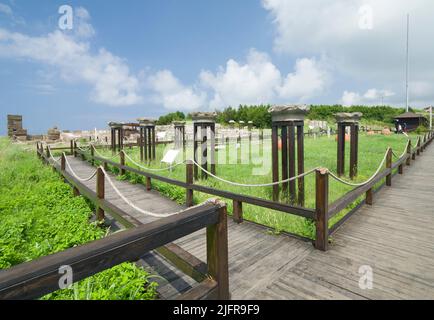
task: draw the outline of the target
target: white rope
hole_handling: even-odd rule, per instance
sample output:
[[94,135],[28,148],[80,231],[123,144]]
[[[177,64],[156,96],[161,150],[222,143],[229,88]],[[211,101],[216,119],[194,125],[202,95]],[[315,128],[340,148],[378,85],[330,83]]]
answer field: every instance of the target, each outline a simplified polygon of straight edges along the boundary
[[170,167],[163,168],[157,169],[159,168],[149,168],[145,167],[138,163],[134,160],[127,154],[124,152],[126,158],[132,162],[132,163],[138,167],[148,171],[155,171],[153,172],[165,171],[170,170],[180,165],[185,163],[185,161],[177,163],[177,164],[169,166]]
[[95,170],[95,172],[87,178],[82,178],[77,175],[72,168],[68,160],[68,159],[64,153],[65,158],[65,162],[70,171],[74,177],[80,181],[84,182],[89,181],[97,174],[97,170]]
[[244,184],[231,181],[224,179],[213,174],[205,169],[201,166],[195,161],[193,159],[193,162],[196,166],[209,175],[214,178],[221,181],[232,185],[244,187],[263,187],[272,186],[280,184],[289,182],[310,174],[316,171],[319,168],[315,168],[311,170],[296,176],[283,180],[277,182],[262,184]]
[[402,154],[399,156],[396,155],[395,152],[394,153],[392,149],[392,153],[397,159],[401,159],[407,152],[407,149],[409,141],[408,141],[406,146]]
[[390,149],[391,148],[388,148],[384,157],[375,173],[374,173],[369,179],[362,183],[351,183],[344,180],[340,178],[334,174],[330,171],[329,172],[330,176],[332,177],[339,182],[350,186],[359,187],[367,184],[373,180],[377,175],[380,171],[384,164],[387,158],[387,155]]
[[119,156],[120,152],[117,153],[117,154],[110,156],[112,157],[108,157],[104,155],[102,155],[95,147],[94,150],[98,156],[99,155],[102,159],[103,158],[107,160],[111,160],[118,156]]
[[48,149],[50,158],[48,160],[52,159],[54,163],[59,163],[60,159],[60,157],[57,159],[54,158],[52,154],[51,149],[49,146]]
[[103,167],[100,167],[108,181],[110,185],[113,189],[125,203],[134,209],[143,214],[159,218],[172,216],[173,215],[180,213],[184,211],[180,211],[173,213],[167,214],[163,214],[153,213],[140,208],[135,205],[122,194],[117,187],[116,187]]

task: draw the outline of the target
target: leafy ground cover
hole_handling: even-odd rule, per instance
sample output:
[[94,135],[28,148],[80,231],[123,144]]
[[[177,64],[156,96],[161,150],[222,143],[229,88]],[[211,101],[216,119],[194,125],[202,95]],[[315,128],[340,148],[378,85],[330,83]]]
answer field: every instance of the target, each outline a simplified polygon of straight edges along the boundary
[[[11,144],[7,138],[0,138],[0,269],[6,269],[15,265],[86,243],[107,236],[108,230],[89,222],[92,212],[90,205],[83,197],[73,197],[70,187],[61,180],[58,175],[36,158],[36,154],[24,151],[21,146]],[[43,299],[152,299],[156,297],[156,286],[151,277],[145,270],[130,263],[124,263],[74,284],[71,289],[63,289],[43,297]]]
[[[230,156],[224,154],[221,150],[217,152],[217,175],[222,178],[244,184],[262,184],[271,182],[271,146],[269,140],[264,140],[259,149],[254,147],[252,158],[245,164],[233,160],[233,156],[240,152],[233,143],[228,147]],[[359,140],[359,173],[354,182],[364,182],[376,171],[383,158],[388,147],[392,148],[398,156],[404,151],[408,138],[403,135],[376,135],[372,136],[361,134]],[[266,225],[278,231],[287,231],[313,239],[315,230],[313,221],[300,217],[260,207],[244,204],[243,209],[245,219]],[[319,167],[325,167],[336,173],[336,144],[335,137],[324,136],[319,138],[305,138],[305,171]],[[272,200],[272,187],[243,187],[227,184],[211,177],[197,182],[197,183],[219,189],[258,197]],[[185,200],[185,189],[160,182],[154,179],[153,187],[170,198],[182,204]],[[305,178],[306,207],[311,208],[315,207],[315,176],[311,174]],[[344,185],[330,178],[330,191],[329,198],[330,204],[352,189],[352,187]],[[185,182],[185,165],[179,165],[171,171],[159,171],[157,174]],[[142,165],[149,168],[162,168],[160,161],[167,150],[174,146],[169,145],[165,146],[159,145],[157,149],[157,161]],[[362,200],[361,198],[330,220],[330,226],[336,223],[347,213]],[[128,179],[134,183],[144,183],[142,177],[128,173],[120,179]],[[138,148],[126,149],[126,153],[136,161],[140,163]],[[195,192],[194,197],[196,203],[201,202],[211,197],[211,195]],[[348,175],[349,143],[346,143],[346,172]],[[245,152],[248,148],[249,141],[245,139],[242,143],[241,149]],[[110,150],[99,149],[101,153],[108,157],[112,155]],[[185,158],[192,158],[192,150],[190,146],[186,153]],[[417,136],[413,134],[410,138],[414,146]],[[232,212],[232,202],[228,201],[228,211]],[[130,166],[135,167],[133,163],[127,161]],[[281,201],[286,202],[286,198],[282,196]],[[177,161],[183,161],[181,156]]]

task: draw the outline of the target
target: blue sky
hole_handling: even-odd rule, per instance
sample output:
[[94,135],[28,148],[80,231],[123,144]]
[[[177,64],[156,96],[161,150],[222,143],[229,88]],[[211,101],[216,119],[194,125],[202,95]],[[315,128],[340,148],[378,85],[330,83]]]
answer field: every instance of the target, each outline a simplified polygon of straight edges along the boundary
[[[23,114],[25,127],[32,133],[42,133],[54,125],[70,130],[104,128],[109,120],[131,120],[144,116],[156,117],[167,112],[178,110],[184,111],[221,109],[229,105],[264,103],[378,104],[382,102],[398,106],[404,103],[405,13],[410,12],[415,21],[412,26],[411,102],[415,107],[432,104],[433,92],[432,79],[434,48],[426,39],[432,38],[434,5],[428,0],[405,1],[317,0],[249,0],[123,1],[42,1],[0,0],[0,111],[3,119],[0,123],[0,134],[6,134],[6,113]],[[73,10],[72,30],[60,30],[58,7],[68,4]]]

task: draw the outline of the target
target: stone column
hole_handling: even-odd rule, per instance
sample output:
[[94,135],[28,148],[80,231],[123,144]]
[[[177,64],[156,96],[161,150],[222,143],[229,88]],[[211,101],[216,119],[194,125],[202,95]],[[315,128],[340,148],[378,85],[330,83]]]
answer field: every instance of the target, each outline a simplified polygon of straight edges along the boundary
[[358,160],[358,144],[359,122],[363,114],[361,113],[337,113],[335,115],[337,123],[337,173],[340,177],[345,174],[345,136],[346,128],[350,127],[350,157],[349,170],[350,178],[352,179],[357,176]]
[[[216,174],[215,157],[215,124],[216,112],[196,112],[191,114],[193,120],[194,130],[194,161],[200,165],[206,170],[208,170],[208,164],[210,164],[210,169],[212,174]],[[195,179],[198,179],[198,169],[195,164],[194,173]],[[203,179],[207,179],[207,175],[203,170],[201,175]],[[208,141],[210,141],[210,156],[208,159]],[[207,133],[208,127],[210,130],[210,134]]]
[[[309,107],[305,105],[284,105],[282,106],[273,106],[269,111],[272,116],[272,172],[273,182],[287,179],[304,173],[304,122],[305,116],[309,110]],[[289,200],[292,204],[297,203],[302,207],[304,204],[304,177],[301,177],[296,180],[286,182],[282,184],[282,191],[285,195],[289,190]],[[273,187],[273,201],[279,201],[279,184]],[[279,166],[279,130],[281,138],[281,163]],[[279,171],[283,172],[280,177]]]

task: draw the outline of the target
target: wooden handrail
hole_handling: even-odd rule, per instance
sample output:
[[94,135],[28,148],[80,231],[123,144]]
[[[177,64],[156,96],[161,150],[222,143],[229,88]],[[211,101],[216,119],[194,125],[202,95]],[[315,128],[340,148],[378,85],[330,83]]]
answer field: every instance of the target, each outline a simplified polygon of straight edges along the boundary
[[208,203],[186,210],[182,213],[155,221],[135,228],[111,235],[105,238],[77,247],[21,264],[0,272],[0,299],[34,299],[59,289],[59,281],[62,275],[58,273],[62,266],[69,266],[73,273],[72,282],[76,282],[124,262],[135,261],[139,259],[147,252],[190,234],[205,227],[207,228],[207,248],[209,276],[216,284],[215,289],[208,293],[208,297],[223,299],[229,299],[227,259],[227,232],[225,204],[217,201],[213,203]]
[[[201,185],[190,183],[169,178],[130,167],[126,165],[122,165],[118,163],[99,156],[92,156],[93,159],[102,163],[105,163],[124,171],[134,173],[141,176],[152,179],[155,179],[162,182],[167,183],[188,189],[216,196],[229,199],[254,205],[291,214],[307,218],[314,219],[315,215],[315,210],[298,206],[295,206],[251,196],[238,194]],[[89,154],[78,149],[77,153],[83,156],[89,157]]]
[[[403,174],[403,164],[409,165],[412,159],[414,160],[416,156],[420,154],[420,150],[430,144],[434,138],[433,134],[431,131],[423,143],[420,137],[418,137],[415,150],[411,150],[411,141],[408,142],[406,148],[406,153],[395,162],[393,164],[391,158],[391,149],[387,156],[387,160],[386,168],[382,171],[380,171],[374,179],[365,185],[353,189],[330,205],[328,211],[328,219],[332,218],[338,213],[347,207],[365,193],[366,193],[366,204],[372,205],[373,199],[373,187],[386,177],[386,185],[391,185],[391,182],[394,169],[398,168],[398,174]],[[336,228],[333,228],[329,235],[336,231]]]

